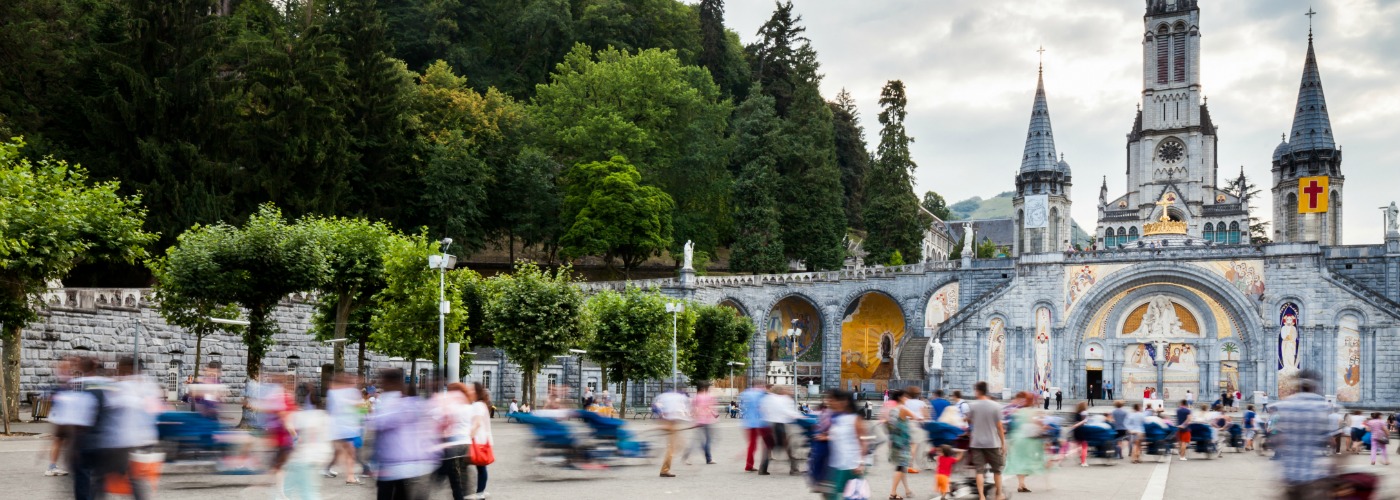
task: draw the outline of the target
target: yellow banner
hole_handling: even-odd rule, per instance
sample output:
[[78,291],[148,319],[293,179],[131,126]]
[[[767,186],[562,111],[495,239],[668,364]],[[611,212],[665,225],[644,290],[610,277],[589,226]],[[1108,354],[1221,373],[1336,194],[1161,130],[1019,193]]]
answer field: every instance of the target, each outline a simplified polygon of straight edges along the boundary
[[1298,207],[1298,213],[1324,213],[1328,211],[1329,180],[1328,176],[1317,176],[1299,178]]

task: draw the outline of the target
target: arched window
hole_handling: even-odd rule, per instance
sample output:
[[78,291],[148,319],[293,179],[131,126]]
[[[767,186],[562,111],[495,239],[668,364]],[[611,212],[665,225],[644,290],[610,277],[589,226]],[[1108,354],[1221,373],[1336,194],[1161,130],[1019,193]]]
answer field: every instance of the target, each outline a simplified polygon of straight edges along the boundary
[[1210,241],[1214,241],[1215,229],[1213,224],[1208,222],[1205,226],[1203,232],[1203,239]]
[[1128,242],[1127,237],[1127,233],[1124,227],[1118,227],[1116,235],[1117,233],[1116,239],[1119,246],[1124,246]]
[[1228,242],[1230,244],[1236,244],[1240,243],[1240,226],[1238,222],[1231,222],[1229,227]]
[[1057,208],[1052,208],[1050,212],[1050,224],[1049,233],[1050,231],[1049,251],[1063,250],[1060,232],[1060,214]]
[[1289,242],[1296,241],[1300,238],[1298,231],[1298,201],[1296,193],[1290,192],[1286,199],[1284,210],[1284,239]]
[[1138,240],[1138,231],[1135,225],[1129,228],[1128,242],[1134,242]]

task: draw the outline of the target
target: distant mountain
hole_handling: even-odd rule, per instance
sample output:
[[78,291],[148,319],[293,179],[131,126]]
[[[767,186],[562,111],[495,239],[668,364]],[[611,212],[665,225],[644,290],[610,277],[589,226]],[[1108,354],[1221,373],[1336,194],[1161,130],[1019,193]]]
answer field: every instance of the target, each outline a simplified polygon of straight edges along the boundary
[[[1007,218],[1013,218],[1013,199],[1016,191],[1008,191],[999,194],[987,200],[977,196],[949,205],[952,220],[977,220]],[[1077,222],[1072,220],[1072,242],[1086,248],[1091,242],[1091,237],[1080,226]]]

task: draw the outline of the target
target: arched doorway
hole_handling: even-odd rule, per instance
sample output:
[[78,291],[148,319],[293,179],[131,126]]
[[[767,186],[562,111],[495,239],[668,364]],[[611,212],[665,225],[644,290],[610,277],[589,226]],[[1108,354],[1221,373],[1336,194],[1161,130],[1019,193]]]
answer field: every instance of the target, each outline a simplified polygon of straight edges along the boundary
[[823,324],[820,312],[814,303],[805,297],[797,295],[790,295],[778,301],[770,310],[759,333],[766,348],[766,370],[760,374],[769,384],[788,385],[795,383],[805,386],[812,383],[821,384],[822,376]]
[[896,351],[905,332],[904,314],[897,302],[887,295],[877,292],[867,292],[848,304],[841,324],[841,386],[846,389],[870,392],[885,391],[895,372]]

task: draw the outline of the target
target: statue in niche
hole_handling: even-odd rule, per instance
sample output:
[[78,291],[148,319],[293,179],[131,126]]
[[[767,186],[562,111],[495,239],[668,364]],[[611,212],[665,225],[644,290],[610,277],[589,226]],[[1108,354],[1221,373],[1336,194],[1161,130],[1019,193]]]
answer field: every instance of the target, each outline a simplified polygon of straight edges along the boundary
[[1148,301],[1147,309],[1137,330],[1129,333],[1131,335],[1153,338],[1165,338],[1187,336],[1193,334],[1182,329],[1182,324],[1176,313],[1175,305],[1167,297],[1159,296]]

